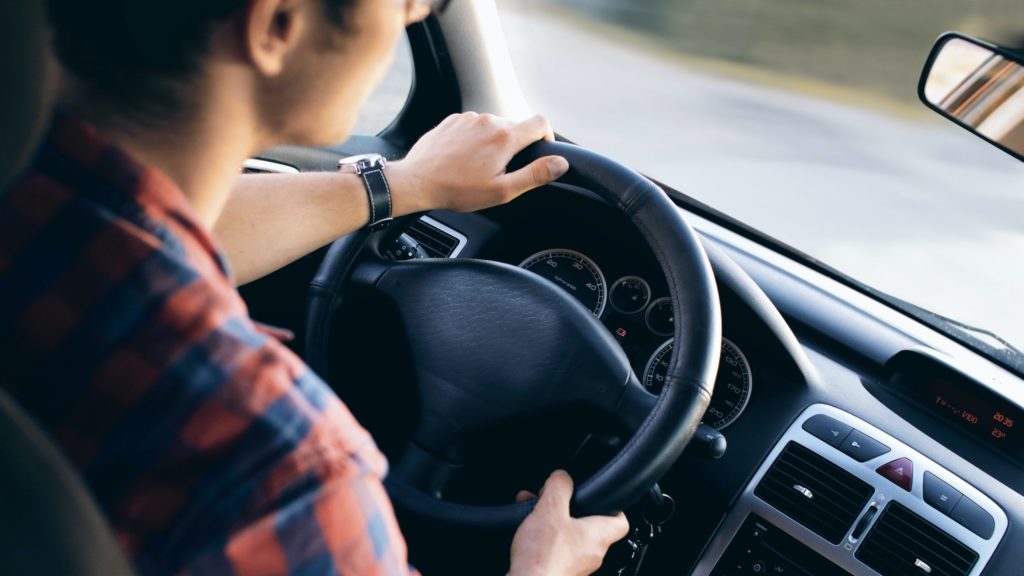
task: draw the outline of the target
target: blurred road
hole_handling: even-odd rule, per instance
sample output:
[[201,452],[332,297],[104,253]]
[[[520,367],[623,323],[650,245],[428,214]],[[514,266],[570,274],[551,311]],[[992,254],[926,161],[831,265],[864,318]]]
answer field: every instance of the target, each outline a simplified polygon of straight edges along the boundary
[[911,119],[699,71],[666,54],[659,54],[597,28],[538,11],[523,12],[502,7],[506,35],[526,96],[536,110],[549,116],[556,130],[584,145],[607,154],[712,205],[796,247],[873,286],[947,316],[988,328],[1024,349],[1024,308],[1018,301],[1024,277],[1024,165],[945,121]]

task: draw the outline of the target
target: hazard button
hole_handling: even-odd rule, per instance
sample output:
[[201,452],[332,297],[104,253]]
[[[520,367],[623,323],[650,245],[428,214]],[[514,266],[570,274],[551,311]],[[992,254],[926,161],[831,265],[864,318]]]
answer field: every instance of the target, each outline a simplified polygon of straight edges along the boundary
[[908,458],[899,458],[877,468],[876,471],[881,475],[898,486],[909,492],[911,490],[913,481],[913,464]]

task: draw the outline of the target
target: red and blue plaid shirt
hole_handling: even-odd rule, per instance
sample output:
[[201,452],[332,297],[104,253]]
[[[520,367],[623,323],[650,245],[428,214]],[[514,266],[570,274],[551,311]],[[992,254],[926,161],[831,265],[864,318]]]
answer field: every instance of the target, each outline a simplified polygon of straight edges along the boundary
[[405,545],[381,481],[387,464],[370,437],[328,387],[282,344],[261,332],[250,319],[213,238],[197,220],[181,190],[159,171],[142,165],[81,122],[59,116],[30,171],[0,199],[0,384],[49,432],[81,474],[139,572],[146,574],[409,574]]

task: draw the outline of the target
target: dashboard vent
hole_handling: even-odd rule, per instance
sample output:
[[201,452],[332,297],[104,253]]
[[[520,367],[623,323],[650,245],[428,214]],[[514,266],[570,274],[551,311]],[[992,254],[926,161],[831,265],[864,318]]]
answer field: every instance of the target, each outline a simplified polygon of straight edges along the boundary
[[838,545],[874,492],[874,488],[800,444],[790,442],[769,469],[755,490],[757,496],[832,543]]
[[978,554],[960,542],[897,502],[890,502],[856,552],[856,557],[877,572],[886,576],[921,576],[927,574],[950,576],[965,576],[970,573],[978,559]]
[[451,258],[457,256],[466,242],[466,237],[447,226],[427,216],[423,216],[411,224],[405,233],[414,240],[433,258]]

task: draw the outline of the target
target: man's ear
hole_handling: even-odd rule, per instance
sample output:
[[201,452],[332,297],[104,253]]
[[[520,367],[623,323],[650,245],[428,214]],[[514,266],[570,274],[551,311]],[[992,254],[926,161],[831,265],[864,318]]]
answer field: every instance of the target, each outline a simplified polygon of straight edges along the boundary
[[264,76],[276,76],[282,71],[288,56],[300,41],[305,24],[302,0],[250,0],[243,29],[243,51],[250,61]]

